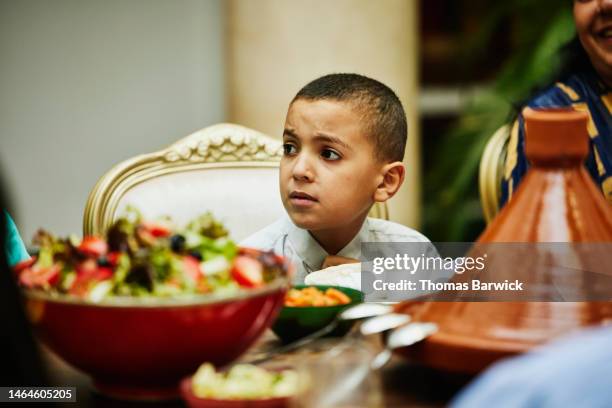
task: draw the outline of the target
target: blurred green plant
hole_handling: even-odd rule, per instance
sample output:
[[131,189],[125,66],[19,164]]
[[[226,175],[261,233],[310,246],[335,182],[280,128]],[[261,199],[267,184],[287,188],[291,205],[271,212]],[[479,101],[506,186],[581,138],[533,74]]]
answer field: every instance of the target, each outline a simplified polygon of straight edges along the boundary
[[510,121],[514,110],[514,104],[528,97],[535,86],[542,85],[551,80],[560,62],[557,50],[575,34],[570,1],[564,3],[557,0],[508,0],[492,4],[480,28],[462,42],[466,46],[460,53],[460,60],[466,61],[465,68],[469,67],[474,55],[481,55],[495,45],[490,42],[501,24],[510,24],[514,52],[504,60],[495,80],[472,98],[456,123],[436,147],[432,169],[425,176],[424,195],[425,199],[424,218],[424,233],[434,241],[474,241],[485,227],[478,191],[478,170],[480,158],[488,140],[499,127]]

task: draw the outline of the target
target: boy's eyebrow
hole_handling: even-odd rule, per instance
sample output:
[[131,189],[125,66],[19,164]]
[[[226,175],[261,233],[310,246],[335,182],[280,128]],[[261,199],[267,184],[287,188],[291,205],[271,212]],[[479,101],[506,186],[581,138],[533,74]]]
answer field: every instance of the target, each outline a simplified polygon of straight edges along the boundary
[[292,137],[298,139],[300,138],[296,134],[293,129],[289,128],[285,128],[283,132],[283,136],[287,136]]
[[332,144],[336,144],[341,146],[347,149],[352,150],[351,147],[338,137],[319,132],[317,132],[314,137],[313,140],[315,140],[321,142],[326,142]]
[[[330,144],[336,144],[345,148],[352,151],[351,147],[338,137],[327,134],[321,132],[317,132],[313,138],[314,141],[327,143]],[[300,140],[299,136],[295,132],[292,128],[285,128],[283,134],[284,137],[288,137]]]

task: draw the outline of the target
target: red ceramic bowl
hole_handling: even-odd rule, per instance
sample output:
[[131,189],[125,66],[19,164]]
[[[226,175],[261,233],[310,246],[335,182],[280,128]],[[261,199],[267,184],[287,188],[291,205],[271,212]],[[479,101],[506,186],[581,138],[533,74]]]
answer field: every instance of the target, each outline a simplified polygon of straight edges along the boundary
[[98,391],[109,396],[125,399],[165,399],[179,397],[178,384],[182,378],[196,370],[202,361],[208,361],[220,367],[237,359],[272,324],[282,306],[288,283],[286,275],[261,288],[244,290],[229,298],[213,294],[171,299],[157,298],[112,298],[96,304],[69,296],[53,296],[47,293],[25,291],[28,312],[35,329],[44,343],[67,362],[91,376]]
[[287,408],[289,405],[290,397],[279,397],[263,399],[224,399],[202,398],[195,396],[192,390],[191,376],[182,380],[180,386],[181,394],[188,407],[193,408]]

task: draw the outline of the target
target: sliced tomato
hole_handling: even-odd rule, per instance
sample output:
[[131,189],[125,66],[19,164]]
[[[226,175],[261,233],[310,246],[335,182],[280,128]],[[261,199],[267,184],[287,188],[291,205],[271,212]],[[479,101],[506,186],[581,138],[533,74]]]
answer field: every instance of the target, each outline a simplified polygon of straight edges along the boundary
[[75,270],[76,268],[77,275],[88,275],[88,276],[94,273],[98,266],[96,261],[92,259],[87,259],[83,261],[76,265]]
[[113,275],[113,269],[109,267],[105,266],[98,266],[94,260],[87,260],[76,266],[77,278],[95,280],[103,280],[111,278]]
[[55,265],[54,265],[46,271],[46,280],[49,285],[52,286],[56,285],[59,282],[60,274],[62,267],[62,266],[57,264]]
[[70,294],[78,296],[85,296],[88,291],[90,286],[91,280],[87,279],[83,276],[79,276],[78,274],[68,291]]
[[108,249],[108,245],[103,239],[93,236],[84,237],[78,248],[79,251],[85,255],[95,257],[99,257],[107,253]]
[[33,265],[36,261],[36,257],[32,257],[30,258],[22,261],[14,265],[12,269],[16,273],[18,273],[28,268]]
[[136,231],[136,235],[141,244],[145,245],[146,246],[151,246],[155,245],[157,238],[153,235],[149,229],[142,225],[141,225],[137,227]]
[[142,224],[147,230],[149,233],[155,237],[167,237],[171,235],[171,230],[168,226],[158,222],[144,221]]
[[95,273],[94,278],[95,280],[100,281],[109,279],[113,277],[113,272],[112,268],[108,267],[98,267]]
[[91,262],[85,261],[77,267],[77,276],[69,290],[69,293],[79,296],[86,296],[92,284],[112,278],[113,274],[112,268],[108,267],[100,267]]
[[115,251],[108,253],[107,258],[109,264],[114,267],[119,263],[119,259],[122,254],[122,253],[118,251]]
[[259,261],[248,256],[241,255],[236,257],[233,263],[231,271],[232,276],[239,285],[246,287],[255,287],[260,286],[264,283],[263,278],[263,266]]
[[183,260],[183,268],[186,273],[193,281],[197,283],[203,276],[201,270],[199,261],[195,257],[189,256],[184,256],[182,262]]
[[22,270],[19,276],[19,283],[29,288],[52,286],[58,282],[61,269],[61,265],[55,264],[48,268],[30,268]]

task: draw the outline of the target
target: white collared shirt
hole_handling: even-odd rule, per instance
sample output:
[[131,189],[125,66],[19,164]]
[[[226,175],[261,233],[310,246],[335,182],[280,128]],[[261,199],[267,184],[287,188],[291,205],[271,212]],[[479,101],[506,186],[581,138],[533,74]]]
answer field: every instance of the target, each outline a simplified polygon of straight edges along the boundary
[[[310,273],[321,269],[324,260],[329,255],[311,235],[308,231],[295,226],[287,215],[247,238],[240,243],[241,246],[273,251],[278,254],[288,258],[294,263],[296,270],[293,284],[303,284],[306,276]],[[389,221],[367,217],[356,236],[341,250],[336,254],[339,256],[361,260],[361,242],[430,242],[424,235],[411,228]]]

